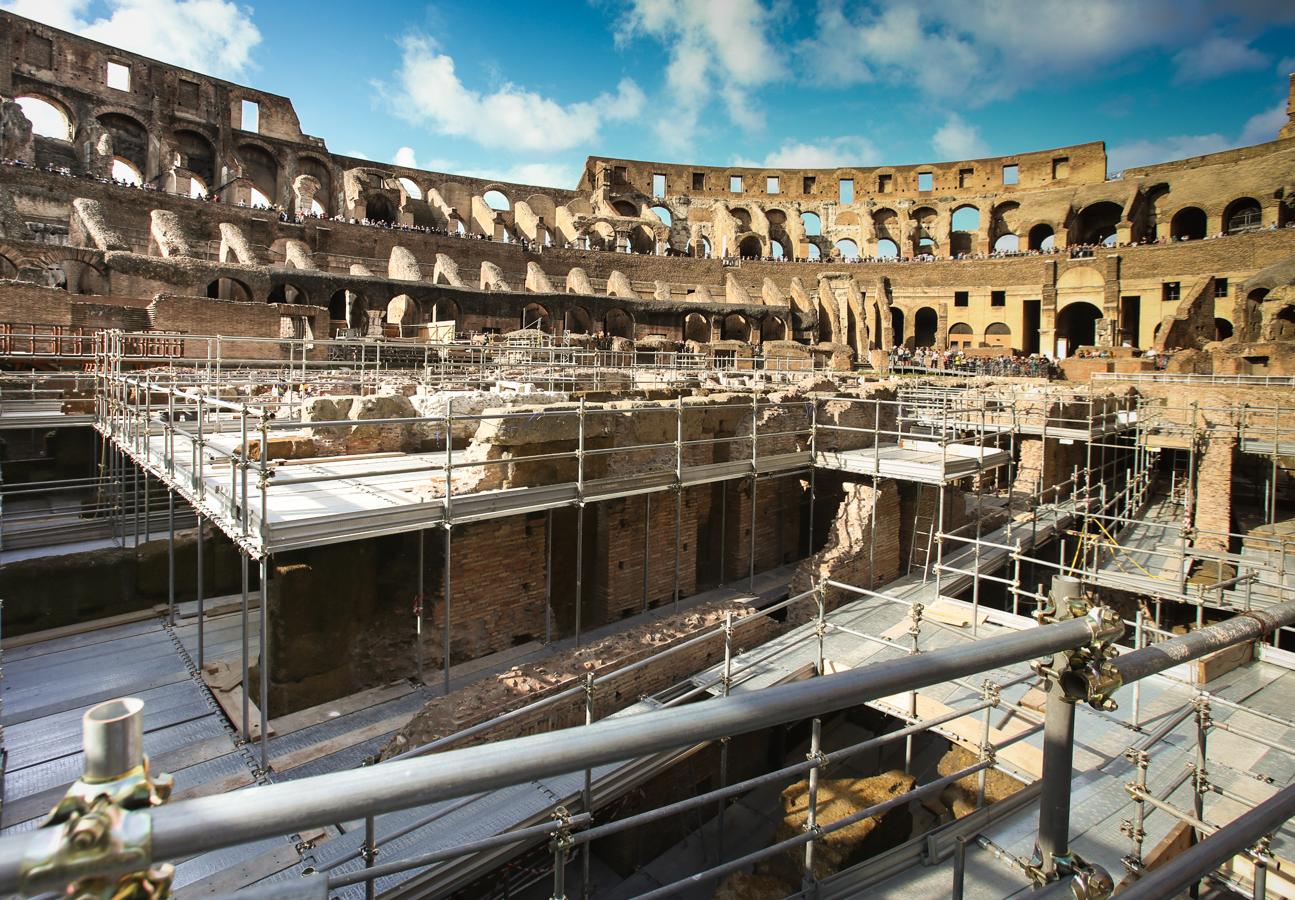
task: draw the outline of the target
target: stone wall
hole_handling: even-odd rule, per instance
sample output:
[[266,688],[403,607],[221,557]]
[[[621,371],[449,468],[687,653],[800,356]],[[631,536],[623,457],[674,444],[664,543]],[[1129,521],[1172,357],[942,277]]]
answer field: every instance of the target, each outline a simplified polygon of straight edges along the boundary
[[[844,498],[833,521],[826,543],[822,550],[801,563],[793,577],[792,594],[804,592],[823,580],[832,579],[856,586],[873,589],[897,577],[901,571],[899,528],[900,512],[899,492],[896,482],[886,480],[875,483],[848,480],[843,483]],[[854,596],[839,589],[829,589],[826,594],[828,609],[834,608]],[[810,604],[798,604],[789,611],[792,619],[802,622],[813,616],[813,610]]]

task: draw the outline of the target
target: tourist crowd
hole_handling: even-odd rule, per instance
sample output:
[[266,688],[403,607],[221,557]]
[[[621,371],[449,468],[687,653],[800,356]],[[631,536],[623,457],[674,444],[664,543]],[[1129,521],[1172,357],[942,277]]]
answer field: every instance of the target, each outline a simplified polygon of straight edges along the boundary
[[1060,377],[1060,371],[1052,360],[1039,354],[1022,355],[1012,354],[989,356],[972,355],[955,348],[945,350],[929,347],[910,348],[905,345],[891,349],[889,353],[889,365],[892,370],[912,369],[926,371],[952,371],[990,376],[1020,376],[1052,379]]

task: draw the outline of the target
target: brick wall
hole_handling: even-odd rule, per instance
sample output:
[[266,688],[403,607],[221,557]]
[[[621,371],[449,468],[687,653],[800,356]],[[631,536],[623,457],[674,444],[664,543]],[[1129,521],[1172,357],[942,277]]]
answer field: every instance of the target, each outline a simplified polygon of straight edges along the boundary
[[[590,586],[604,621],[612,621],[673,600],[676,564],[675,548],[676,504],[674,497],[666,492],[646,497],[633,497],[600,503],[593,507],[597,516],[593,582]],[[680,535],[678,563],[680,594],[685,597],[695,593],[697,583],[698,520],[703,494],[685,490],[679,512]],[[644,552],[645,518],[647,522],[647,590],[644,596]]]
[[[838,580],[858,587],[874,588],[899,576],[902,567],[899,532],[900,500],[896,482],[884,480],[876,483],[846,481],[843,486],[844,498],[835,516],[824,548],[800,564],[793,579],[792,592],[799,593],[826,579]],[[833,608],[854,596],[838,589],[827,591],[827,608]],[[814,612],[808,605],[799,604],[791,609],[789,618],[793,621],[807,621]]]
[[1194,524],[1199,533],[1194,542],[1195,546],[1224,551],[1229,549],[1226,534],[1231,532],[1232,490],[1232,475],[1236,443],[1235,435],[1213,432],[1204,443],[1197,470]]

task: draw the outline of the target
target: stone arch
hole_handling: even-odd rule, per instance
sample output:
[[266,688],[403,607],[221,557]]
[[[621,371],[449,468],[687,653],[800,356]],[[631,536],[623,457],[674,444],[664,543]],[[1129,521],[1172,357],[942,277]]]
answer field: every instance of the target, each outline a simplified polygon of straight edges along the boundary
[[1104,317],[1099,306],[1086,301],[1073,301],[1057,312],[1056,322],[1057,356],[1071,357],[1079,347],[1093,345],[1096,340],[1096,323]]
[[985,330],[983,343],[987,346],[1010,348],[1012,344],[1012,335],[1011,328],[1006,323],[996,322],[988,325]]
[[937,311],[930,307],[920,307],[914,315],[914,342],[916,347],[931,347],[935,345],[939,329],[939,316]]
[[393,297],[387,304],[385,322],[390,325],[401,326],[411,326],[417,324],[421,319],[418,301],[409,295],[403,293]]
[[752,216],[749,210],[742,207],[730,208],[730,213],[738,225],[737,231],[750,231],[752,226]]
[[653,255],[656,251],[656,242],[654,233],[645,226],[641,225],[635,227],[630,231],[629,240],[630,250],[636,254],[647,255]]
[[963,204],[956,207],[952,212],[950,222],[950,253],[955,256],[970,254],[974,248],[975,237],[980,227],[981,213],[978,207],[972,204]]
[[350,289],[342,289],[335,292],[330,298],[329,306],[330,312],[330,320],[344,323],[344,327],[363,331],[367,329],[369,320],[367,298],[360,292]]
[[1205,211],[1197,206],[1185,206],[1175,211],[1170,224],[1170,235],[1173,240],[1196,240],[1203,239],[1207,232],[1207,219]]
[[1218,341],[1226,340],[1234,336],[1234,332],[1233,323],[1226,318],[1220,317],[1215,317],[1214,322],[1214,339]]
[[934,208],[927,206],[914,209],[910,214],[910,220],[913,224],[913,243],[912,252],[917,255],[934,255],[938,246],[938,237],[937,232],[938,214]]
[[1019,236],[1009,233],[998,236],[993,246],[994,251],[1000,253],[1013,253],[1019,251],[1020,247]]
[[858,245],[853,239],[847,238],[836,240],[834,247],[839,253],[842,259],[857,259],[861,256]]
[[965,348],[971,347],[973,343],[974,333],[972,328],[969,324],[960,322],[950,326],[948,330],[948,345],[951,349],[960,347]]
[[881,208],[872,213],[873,228],[875,235],[879,242],[883,240],[888,240],[897,246],[902,237],[900,233],[899,218],[897,212],[890,208]]
[[617,215],[636,219],[639,215],[639,208],[633,203],[627,200],[622,199],[614,201],[612,205]]
[[564,327],[567,332],[578,334],[590,334],[593,329],[593,321],[588,309],[578,305],[569,307],[564,316]]
[[890,313],[893,345],[898,346],[904,343],[905,339],[905,316],[903,310],[896,306],[891,306]]
[[880,259],[896,259],[899,255],[899,248],[895,241],[888,238],[884,238],[877,241],[876,252],[876,256]]
[[540,303],[529,303],[522,309],[521,320],[521,328],[537,328],[546,333],[553,333],[553,322],[549,310]]
[[817,243],[807,243],[805,259],[812,261],[821,260],[822,256],[821,250]]
[[253,196],[254,202],[274,206],[279,195],[278,186],[280,170],[277,158],[272,152],[258,144],[246,142],[237,147],[238,156],[242,166],[242,176],[252,184],[262,197]]
[[749,342],[751,337],[751,326],[749,320],[744,316],[738,313],[731,313],[723,318],[721,325],[721,340],[734,340],[744,342]]
[[684,318],[682,327],[683,339],[687,341],[695,341],[701,343],[709,343],[711,339],[711,329],[709,319],[704,315],[696,312],[687,314]]
[[314,202],[318,203],[321,215],[333,215],[335,211],[335,198],[333,197],[331,172],[328,165],[317,157],[313,156],[302,155],[297,158],[297,170],[299,175],[307,175],[319,182],[319,188],[314,197]]
[[24,115],[33,126],[32,134],[48,138],[68,142],[72,140],[77,128],[77,124],[69,107],[60,101],[37,93],[25,92],[14,99],[23,111]]
[[141,187],[144,181],[142,172],[129,160],[115,155],[112,160],[110,172],[111,176],[114,180]]
[[1227,234],[1234,234],[1257,230],[1262,226],[1262,208],[1258,201],[1250,197],[1242,197],[1231,202],[1225,209],[1223,215],[1223,231]]
[[661,221],[666,227],[672,227],[673,223],[673,216],[671,210],[663,204],[659,204],[651,207],[651,210]]
[[412,179],[406,176],[402,176],[397,179],[405,194],[409,199],[422,201],[424,198],[422,188]]
[[738,255],[745,259],[760,259],[763,255],[763,244],[760,238],[755,235],[749,235],[743,238],[738,247]]
[[805,211],[801,213],[802,224],[806,237],[822,236],[822,225],[821,218],[817,213],[810,211]]
[[1111,201],[1099,201],[1085,207],[1076,218],[1075,234],[1077,242],[1081,244],[1108,245],[1116,240],[1123,210],[1119,204]]
[[760,333],[762,342],[782,340],[786,339],[787,333],[787,327],[785,322],[778,316],[767,316],[760,325]]
[[510,199],[498,185],[490,185],[482,194],[482,200],[489,208],[498,212],[512,211],[512,204]]
[[393,202],[385,193],[375,192],[369,194],[365,202],[365,212],[364,217],[372,221],[395,224],[398,219],[397,211]]
[[267,303],[283,303],[301,305],[309,304],[309,296],[305,290],[293,284],[286,282],[273,287],[267,297]]
[[430,320],[435,322],[448,321],[455,322],[459,321],[461,313],[458,303],[449,297],[437,297],[430,305]]
[[1049,251],[1053,249],[1055,241],[1055,233],[1053,227],[1047,223],[1038,223],[1029,229],[1027,248],[1033,251]]
[[1072,302],[1082,301],[1101,306],[1104,302],[1105,280],[1101,272],[1090,265],[1080,265],[1065,270],[1057,280],[1056,287],[1057,308],[1059,309]]
[[112,136],[113,156],[128,162],[146,178],[148,171],[148,160],[149,135],[146,126],[133,116],[118,112],[106,112],[97,116],[97,122]]
[[604,316],[604,332],[609,336],[633,339],[634,335],[634,319],[628,312],[618,307],[607,310]]
[[253,299],[251,290],[245,283],[237,279],[222,276],[210,282],[205,289],[207,298],[245,302],[249,302]]
[[215,145],[206,135],[196,130],[184,128],[174,131],[174,147],[180,158],[180,165],[203,181],[204,193],[219,186],[217,180]]

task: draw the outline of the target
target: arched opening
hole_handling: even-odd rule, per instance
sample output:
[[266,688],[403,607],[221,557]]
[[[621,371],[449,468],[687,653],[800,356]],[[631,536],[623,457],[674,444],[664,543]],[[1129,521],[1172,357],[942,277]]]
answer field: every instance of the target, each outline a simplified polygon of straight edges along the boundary
[[1117,228],[1122,216],[1122,207],[1114,202],[1102,201],[1086,207],[1079,215],[1077,225],[1077,239],[1079,244],[1106,245],[1114,244],[1117,234]]
[[669,209],[664,206],[659,205],[651,208],[653,213],[655,213],[662,223],[668,227],[672,226],[672,215]]
[[914,342],[916,347],[933,347],[936,342],[939,324],[939,316],[935,309],[928,307],[922,307],[916,311],[914,318]]
[[629,339],[633,339],[634,333],[634,322],[632,317],[622,309],[615,308],[607,311],[604,320],[604,331],[607,335]]
[[739,255],[744,259],[759,259],[762,255],[763,249],[761,239],[753,234],[744,238],[739,245]]
[[498,211],[507,211],[511,210],[511,204],[508,198],[500,190],[490,190],[485,193],[482,199],[490,209]]
[[905,323],[905,318],[902,309],[892,306],[890,312],[893,345],[898,346],[904,343],[905,337],[904,329]]
[[751,231],[752,215],[747,209],[738,207],[729,211],[737,223],[737,232]]
[[1011,253],[1019,251],[1020,241],[1017,235],[1011,233],[1002,235],[996,240],[993,248],[995,252],[1004,253]]
[[1225,340],[1232,337],[1234,333],[1234,328],[1232,322],[1225,318],[1217,317],[1214,320],[1214,339],[1218,341]]
[[387,305],[385,322],[389,325],[400,326],[411,326],[417,324],[419,320],[417,301],[407,294],[401,294],[392,298]]
[[960,348],[970,348],[973,343],[973,330],[969,324],[963,323],[956,323],[950,327],[948,333],[948,347],[953,349]]
[[859,259],[859,249],[857,244],[854,240],[846,238],[838,240],[835,244],[836,249],[842,259],[849,260]]
[[[175,146],[178,157],[177,163],[202,181],[203,187],[202,195],[205,195],[207,189],[216,184],[215,151],[210,141],[202,134],[193,130],[184,129],[174,132]],[[201,196],[192,192],[190,196]]]
[[818,314],[817,339],[820,343],[829,343],[834,341],[834,333],[831,322],[824,305],[820,302]]
[[707,237],[702,237],[701,240],[702,258],[709,259],[712,257],[712,246],[710,241]]
[[1262,210],[1258,201],[1252,198],[1246,197],[1233,201],[1225,210],[1223,218],[1225,233],[1230,234],[1242,233],[1259,229],[1262,224]]
[[565,331],[576,334],[589,334],[592,330],[592,320],[590,314],[584,307],[574,306],[567,310],[564,319],[564,325]]
[[343,290],[339,290],[330,297],[329,306],[329,314],[331,322],[344,323],[346,318],[347,304],[347,291]]
[[245,284],[238,280],[225,277],[221,277],[209,283],[206,289],[207,298],[244,302],[248,302],[252,300],[251,290]]
[[782,260],[788,257],[788,253],[783,241],[776,239],[771,239],[770,244],[770,249],[771,257],[776,260]]
[[144,174],[148,169],[148,159],[149,137],[147,130],[142,123],[130,116],[118,113],[106,113],[98,117],[99,124],[111,134],[113,155],[131,164],[139,173]]
[[1264,338],[1273,341],[1289,341],[1295,339],[1295,306],[1286,305],[1275,316],[1269,326],[1269,332]]
[[142,174],[130,161],[119,157],[114,157],[111,169],[111,176],[115,181],[140,187],[143,183]]
[[431,322],[457,322],[460,318],[460,310],[458,305],[454,300],[446,298],[439,298],[431,305]]
[[966,205],[956,208],[953,212],[951,219],[950,252],[955,256],[969,255],[973,250],[975,236],[980,226],[980,211],[976,206]]
[[406,177],[402,177],[397,180],[409,198],[420,201],[423,197],[423,193],[421,189],[412,179]]
[[268,151],[258,145],[244,144],[238,147],[238,154],[242,164],[242,176],[251,182],[255,189],[252,194],[253,205],[274,206],[274,198],[279,197],[278,184],[279,166],[275,157]]
[[1007,324],[999,322],[988,325],[985,331],[984,345],[993,347],[1012,348],[1012,337],[1010,328]]
[[304,291],[291,284],[282,284],[274,286],[267,298],[267,302],[272,303],[304,304],[308,303],[308,296]]
[[721,328],[721,339],[745,342],[749,342],[751,335],[751,329],[748,320],[740,314],[733,313],[726,316],[723,320]]
[[877,242],[876,254],[879,259],[893,259],[898,257],[898,245],[892,240],[885,238]]
[[685,341],[694,341],[700,343],[709,343],[711,338],[709,321],[707,317],[698,313],[690,313],[684,317],[683,328],[683,336]]
[[39,96],[27,95],[17,97],[15,101],[22,110],[24,115],[32,124],[33,134],[62,141],[72,141],[74,130],[74,124],[68,110],[60,104]]
[[331,188],[331,175],[327,166],[320,160],[312,156],[298,157],[297,164],[298,175],[308,175],[316,180],[320,185],[311,204],[311,211],[317,215],[324,216],[331,214],[334,201]]
[[1202,209],[1188,206],[1178,210],[1171,219],[1171,236],[1173,240],[1198,240],[1205,237],[1207,228],[1206,215]]
[[917,255],[935,255],[936,249],[936,231],[938,220],[938,215],[932,207],[922,207],[910,212],[910,220],[914,225],[912,234],[913,246],[913,252]]
[[613,208],[618,215],[629,218],[635,218],[639,217],[639,209],[637,205],[627,200],[617,200],[612,203]]
[[817,243],[808,243],[806,250],[806,260],[816,261],[821,260],[821,250]]
[[817,236],[821,236],[822,230],[821,219],[818,214],[811,212],[803,212],[801,216],[804,232],[807,237]]
[[1070,357],[1081,347],[1094,345],[1096,340],[1096,323],[1103,318],[1101,309],[1089,302],[1079,301],[1068,305],[1058,312],[1056,319],[1057,348],[1055,353],[1059,357]]
[[655,235],[646,226],[638,226],[631,230],[629,238],[631,251],[637,254],[646,255],[651,255],[655,253],[656,249]]
[[542,304],[530,303],[524,307],[521,317],[521,328],[526,329],[536,328],[546,333],[552,333],[553,325],[550,313]]
[[762,341],[769,341],[784,340],[786,337],[786,326],[783,320],[776,316],[767,316],[761,324],[760,332]]
[[1049,224],[1041,223],[1032,227],[1028,234],[1028,250],[1050,252],[1054,247],[1055,236],[1053,228]]
[[208,186],[202,179],[195,175],[190,176],[190,185],[189,196],[193,199],[203,199],[207,197],[208,190]]
[[367,330],[369,320],[366,301],[364,296],[354,291],[343,289],[334,293],[330,299],[330,320],[341,327],[360,331],[362,333]]
[[394,224],[397,220],[396,210],[390,198],[386,194],[374,193],[367,198],[365,206],[365,216],[369,221],[390,223]]

